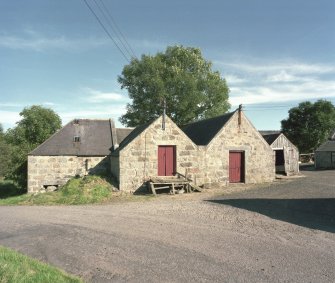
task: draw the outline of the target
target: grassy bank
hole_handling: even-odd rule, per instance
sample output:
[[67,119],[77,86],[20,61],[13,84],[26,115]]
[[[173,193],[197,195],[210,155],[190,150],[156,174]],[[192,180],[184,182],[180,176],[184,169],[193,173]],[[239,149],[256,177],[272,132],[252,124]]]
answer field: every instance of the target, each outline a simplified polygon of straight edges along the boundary
[[153,197],[151,196],[135,196],[128,194],[117,192],[108,178],[97,176],[87,176],[80,178],[74,178],[67,182],[67,184],[62,187],[57,191],[52,192],[40,193],[35,195],[31,194],[20,194],[18,190],[13,183],[7,182],[0,183],[0,205],[77,205],[84,204],[103,203],[119,201],[145,200]]
[[83,282],[82,280],[76,277],[69,275],[62,271],[56,268],[33,259],[6,248],[0,246],[0,282],[3,283],[31,283],[35,283],[56,282],[60,283],[64,282]]

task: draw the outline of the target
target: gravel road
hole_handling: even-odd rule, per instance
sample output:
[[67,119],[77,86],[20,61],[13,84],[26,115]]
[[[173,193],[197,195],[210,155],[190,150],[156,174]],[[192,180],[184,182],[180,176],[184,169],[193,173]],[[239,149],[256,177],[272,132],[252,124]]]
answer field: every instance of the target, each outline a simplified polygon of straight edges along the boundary
[[26,254],[59,267],[70,273],[78,275],[90,282],[300,282],[335,282],[335,171],[303,171],[306,177],[276,182],[270,185],[254,186],[230,186],[223,197],[213,197],[212,192],[208,192],[188,195],[160,196],[153,201],[120,203],[107,205],[81,206],[30,207],[24,206],[0,207],[0,245],[8,246]]

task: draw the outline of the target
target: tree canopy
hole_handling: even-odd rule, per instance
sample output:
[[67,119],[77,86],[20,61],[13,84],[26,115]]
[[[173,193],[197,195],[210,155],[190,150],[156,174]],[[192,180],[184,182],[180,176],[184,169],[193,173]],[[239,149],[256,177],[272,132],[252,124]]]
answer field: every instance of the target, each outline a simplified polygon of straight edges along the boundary
[[127,89],[132,102],[127,105],[127,112],[120,119],[121,123],[127,126],[137,126],[145,123],[157,117],[162,114],[162,100],[166,100],[167,109],[166,113],[179,125],[185,124],[190,122],[215,116],[226,113],[230,106],[228,100],[229,89],[226,83],[225,79],[221,78],[220,73],[212,70],[212,63],[203,58],[200,49],[196,48],[179,46],[173,46],[167,48],[164,53],[158,53],[154,56],[148,55],[142,55],[141,59],[133,59],[129,64],[124,67],[122,74],[118,79],[122,89]]
[[289,110],[289,117],[286,119],[281,121],[283,133],[298,147],[300,152],[305,153],[313,152],[320,144],[327,140],[331,133],[335,128],[335,106],[329,101],[323,100],[319,100],[314,103],[308,101],[300,103],[297,107],[294,107]]
[[2,124],[0,124],[0,177],[4,177],[8,170],[8,166],[10,154],[10,148],[9,144],[7,144],[5,140],[5,136],[3,130]]
[[6,177],[15,181],[22,187],[26,187],[27,175],[27,154],[37,146],[43,142],[59,129],[61,128],[61,118],[53,111],[54,110],[35,105],[28,108],[24,108],[20,115],[23,118],[17,123],[16,127],[7,130],[5,137],[6,142],[11,146],[10,163],[8,167],[9,169],[6,175]]

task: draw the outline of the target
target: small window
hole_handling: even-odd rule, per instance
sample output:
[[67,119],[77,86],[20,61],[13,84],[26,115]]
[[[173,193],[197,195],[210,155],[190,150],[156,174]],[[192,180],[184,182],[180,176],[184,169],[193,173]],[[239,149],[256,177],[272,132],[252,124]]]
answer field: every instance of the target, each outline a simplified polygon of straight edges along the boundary
[[73,141],[76,142],[80,142],[80,136],[74,136]]

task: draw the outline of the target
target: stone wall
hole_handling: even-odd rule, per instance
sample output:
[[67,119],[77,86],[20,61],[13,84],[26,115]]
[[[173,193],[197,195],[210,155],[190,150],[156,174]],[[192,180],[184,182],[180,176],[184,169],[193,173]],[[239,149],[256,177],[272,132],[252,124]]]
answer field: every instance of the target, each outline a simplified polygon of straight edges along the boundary
[[69,179],[77,175],[82,176],[91,173],[97,173],[102,171],[106,171],[109,167],[109,158],[105,156],[104,157],[66,156],[28,156],[28,193],[38,192],[50,186],[56,186],[58,187],[65,184]]
[[[119,189],[133,192],[137,190],[152,176],[157,176],[158,172],[158,145],[172,145],[176,146],[176,171],[182,174],[188,173],[189,176],[192,177],[199,172],[199,156],[197,146],[186,136],[184,132],[171,121],[170,118],[166,117],[165,130],[162,129],[162,117],[160,117],[123,149],[119,152]],[[117,172],[117,168],[114,164],[113,169]],[[112,157],[116,162],[118,158]]]
[[209,144],[207,147],[203,166],[204,176],[204,183],[210,183],[227,184],[229,181],[229,151],[240,151],[244,152],[244,166],[245,164],[244,179],[245,183],[258,183],[274,181],[275,175],[274,154],[271,148],[242,112],[241,115],[241,123],[238,122],[238,112],[236,112],[227,123],[225,126]]

